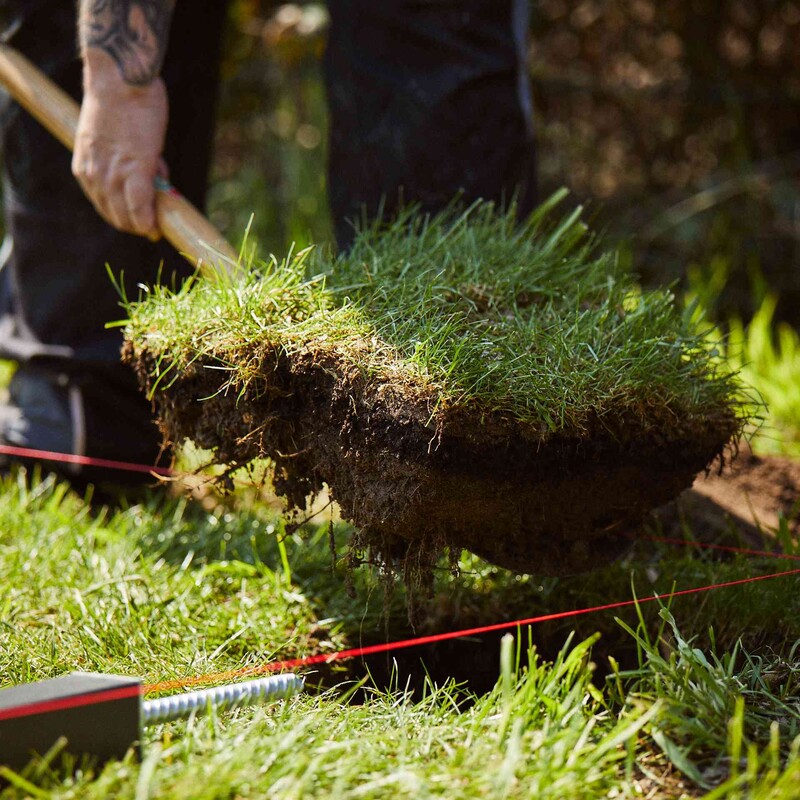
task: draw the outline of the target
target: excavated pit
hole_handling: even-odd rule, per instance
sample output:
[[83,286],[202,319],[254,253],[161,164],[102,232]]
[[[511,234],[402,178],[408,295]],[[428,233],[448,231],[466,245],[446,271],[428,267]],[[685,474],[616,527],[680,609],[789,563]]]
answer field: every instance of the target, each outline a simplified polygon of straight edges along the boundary
[[[289,356],[280,348],[264,347],[250,359],[259,359],[258,377],[241,390],[225,385],[214,362],[196,360],[169,385],[153,392],[162,432],[168,442],[191,441],[214,452],[218,463],[236,466],[261,457],[274,461],[274,488],[294,510],[304,508],[308,498],[327,485],[343,516],[357,527],[356,547],[368,546],[388,560],[402,557],[407,572],[424,577],[445,548],[470,550],[490,562],[517,572],[558,576],[588,570],[614,559],[628,547],[646,513],[674,498],[717,458],[739,429],[740,422],[729,408],[701,421],[672,411],[668,424],[653,425],[625,412],[578,436],[554,435],[478,410],[436,408],[431,398],[369,375],[356,364],[329,351],[309,349]],[[156,356],[142,343],[128,341],[123,352],[148,393],[153,387]]]

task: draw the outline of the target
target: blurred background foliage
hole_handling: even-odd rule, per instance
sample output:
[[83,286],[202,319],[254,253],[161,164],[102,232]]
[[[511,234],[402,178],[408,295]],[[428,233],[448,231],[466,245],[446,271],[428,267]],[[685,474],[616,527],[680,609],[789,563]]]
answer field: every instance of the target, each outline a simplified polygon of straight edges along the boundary
[[[565,184],[588,207],[597,227],[625,242],[635,267],[646,282],[685,281],[687,275],[714,283],[724,263],[725,282],[713,296],[713,310],[722,320],[734,315],[749,319],[769,292],[778,294],[775,318],[800,324],[800,0],[531,0],[530,70],[534,89],[542,196]],[[326,113],[321,63],[328,21],[324,3],[282,4],[269,0],[235,0],[230,18],[211,205],[214,220],[235,236],[254,214],[253,233],[263,250],[281,252],[290,242],[329,241],[332,234],[325,199]]]
[[321,63],[329,17],[323,4],[280,4],[269,0],[237,0],[232,5],[223,65],[222,86],[209,208],[212,219],[234,239],[252,222],[251,235],[266,252],[283,253],[293,243],[330,242],[332,233],[326,198],[326,107]]

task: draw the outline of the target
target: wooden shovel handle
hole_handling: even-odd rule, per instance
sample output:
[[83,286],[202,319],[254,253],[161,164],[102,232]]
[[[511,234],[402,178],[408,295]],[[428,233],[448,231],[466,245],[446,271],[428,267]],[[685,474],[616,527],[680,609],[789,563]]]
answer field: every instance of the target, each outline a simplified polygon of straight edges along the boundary
[[[218,278],[220,271],[231,274],[237,269],[238,257],[236,252],[221,233],[184,197],[173,187],[165,183],[156,183],[156,211],[158,225],[167,240],[207,277]],[[0,81],[15,100],[29,112],[72,152],[74,147],[79,111],[78,104],[27,59],[8,45],[0,44]]]

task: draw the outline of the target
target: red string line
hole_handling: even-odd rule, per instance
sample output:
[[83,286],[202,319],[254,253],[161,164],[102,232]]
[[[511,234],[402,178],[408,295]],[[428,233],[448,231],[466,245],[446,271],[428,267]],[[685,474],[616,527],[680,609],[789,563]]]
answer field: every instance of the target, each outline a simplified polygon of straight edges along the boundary
[[800,575],[800,568],[766,575],[756,576],[698,587],[590,607],[547,614],[529,618],[385,643],[343,650],[330,654],[318,654],[233,670],[149,684],[144,687],[145,693],[153,693],[216,682],[223,682],[251,676],[345,660],[465,637],[473,636],[528,625],[580,616],[601,611],[628,607],[638,604],[684,596],[776,578]]
[[[153,474],[168,477],[174,476],[175,472],[169,468],[149,466],[135,463],[27,448],[0,443],[0,454],[40,460],[45,460],[111,469]],[[748,555],[796,560],[800,560],[799,555],[706,543],[675,538],[655,536],[630,536],[633,541],[649,541],[717,550]]]
[[[0,443],[0,453],[18,457],[67,463],[152,474],[168,477],[172,477],[176,474],[172,469],[121,461],[97,458],[21,447]],[[631,541],[649,541],[716,550],[748,555],[794,560],[800,560],[800,555],[707,543],[676,538],[656,536],[630,536]]]
[[90,692],[69,697],[63,697],[0,710],[0,721],[33,716],[88,706],[92,706],[101,703],[141,696],[143,693],[141,684],[137,684],[110,690]]
[[771,551],[732,546],[668,537],[642,535],[630,538],[634,541],[647,541],[700,548],[752,556],[767,557],[777,559],[800,561],[800,555],[792,554],[779,551]]
[[174,473],[171,469],[108,459],[71,454],[21,447],[5,444],[0,444],[0,454],[8,455],[14,457],[73,464],[125,471],[153,474],[167,477],[171,477]]

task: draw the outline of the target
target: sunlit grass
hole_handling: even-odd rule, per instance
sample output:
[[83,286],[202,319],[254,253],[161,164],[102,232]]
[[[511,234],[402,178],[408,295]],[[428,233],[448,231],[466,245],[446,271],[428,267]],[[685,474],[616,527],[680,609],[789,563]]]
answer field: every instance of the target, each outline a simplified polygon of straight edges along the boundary
[[[800,333],[789,324],[774,320],[778,297],[764,288],[763,281],[756,270],[753,291],[757,308],[751,319],[745,322],[738,316],[719,321],[718,352],[731,370],[739,374],[743,385],[751,387],[748,414],[750,421],[747,432],[757,452],[800,456],[800,384],[797,379],[800,374]],[[724,258],[715,258],[704,271],[695,266],[689,270],[689,297],[690,317],[698,330],[707,329],[717,316],[716,305],[729,279],[729,264]]]
[[327,354],[411,397],[422,398],[435,414],[466,408],[515,420],[542,433],[587,436],[636,424],[638,430],[703,427],[708,419],[741,414],[739,385],[731,371],[711,355],[703,337],[694,331],[667,290],[642,292],[617,262],[616,255],[592,239],[577,212],[561,218],[555,210],[562,196],[555,197],[522,223],[486,204],[428,219],[410,212],[391,225],[376,225],[362,234],[348,253],[336,258],[322,251],[305,251],[251,266],[241,279],[203,282],[174,295],[156,288],[142,303],[129,305],[130,321],[126,333],[137,352],[146,351],[152,365],[154,392],[168,388],[172,377],[194,362],[217,370],[219,390],[241,392],[258,379],[263,352],[276,348],[289,356],[312,352]]
[[[800,761],[800,682],[796,662],[800,597],[789,579],[704,594],[702,602],[676,599],[660,621],[656,602],[619,612],[628,633],[607,613],[563,623],[546,635],[537,628],[493,651],[498,679],[492,691],[478,695],[444,680],[413,695],[401,670],[390,686],[372,686],[356,701],[344,693],[307,694],[284,704],[156,727],[146,732],[142,765],[130,759],[69,776],[57,761],[46,768],[34,761],[22,774],[4,772],[17,785],[0,791],[1,797],[378,797],[698,797],[794,797]],[[153,681],[247,666],[298,653],[323,652],[357,644],[365,634],[375,640],[407,635],[404,611],[367,600],[379,586],[371,572],[358,572],[354,599],[345,592],[340,564],[332,575],[327,525],[283,538],[284,557],[275,537],[285,529],[274,511],[234,503],[209,510],[166,497],[115,512],[94,510],[53,480],[27,482],[4,480],[0,517],[0,685],[5,686],[79,670],[113,671]],[[641,546],[629,559],[586,577],[559,580],[521,579],[470,559],[459,578],[443,571],[434,603],[440,626],[458,627],[460,614],[494,623],[515,614],[552,611],[629,597],[632,579],[639,595],[765,572],[782,566],[772,559],[717,561],[664,546]],[[568,640],[568,629],[578,622],[579,635]],[[772,650],[758,633],[772,634]],[[736,645],[742,632],[751,644]],[[522,664],[517,658],[537,645]]]
[[746,326],[740,319],[730,319],[727,352],[729,362],[740,371],[743,380],[758,388],[766,407],[766,417],[755,441],[760,451],[779,452],[800,456],[800,343],[798,331],[786,323],[775,323],[774,316],[777,298],[769,294]]

